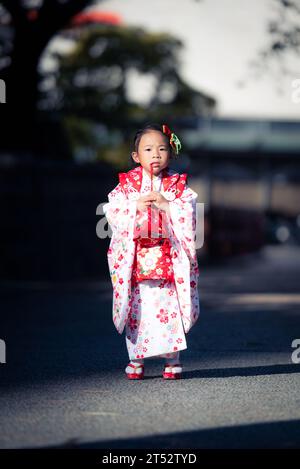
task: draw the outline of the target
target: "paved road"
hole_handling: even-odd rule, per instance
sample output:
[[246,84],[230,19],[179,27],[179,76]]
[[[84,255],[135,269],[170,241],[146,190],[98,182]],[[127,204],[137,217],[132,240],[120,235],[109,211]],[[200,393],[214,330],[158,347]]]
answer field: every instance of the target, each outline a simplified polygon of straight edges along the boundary
[[7,363],[0,365],[1,388],[0,403],[0,448],[76,447],[83,448],[245,448],[300,447],[300,364],[291,363],[291,340],[300,337],[300,294],[299,290],[300,252],[294,247],[279,248],[267,247],[261,254],[203,269],[200,280],[201,318],[187,336],[188,348],[182,355],[185,379],[167,383],[161,379],[162,359],[146,361],[146,379],[140,382],[128,381],[123,373],[128,360],[124,334],[120,336],[114,328],[111,318],[111,282],[68,285],[23,284],[18,286],[8,283],[1,286],[1,315],[0,338],[5,339],[7,350]]

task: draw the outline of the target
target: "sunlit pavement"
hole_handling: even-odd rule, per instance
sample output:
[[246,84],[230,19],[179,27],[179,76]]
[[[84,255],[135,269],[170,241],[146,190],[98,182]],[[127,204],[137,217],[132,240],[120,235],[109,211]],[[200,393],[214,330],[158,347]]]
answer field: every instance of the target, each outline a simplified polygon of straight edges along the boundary
[[292,362],[292,341],[300,336],[300,250],[294,247],[266,247],[262,253],[230,261],[218,267],[200,268],[200,286],[201,318],[187,336],[188,349],[181,354],[184,371],[182,381],[164,381],[161,376],[163,359],[147,359],[144,381],[129,381],[125,376],[124,370],[128,360],[124,333],[121,337],[114,328],[111,317],[111,286],[109,281],[85,284],[48,285],[43,283],[15,285],[8,282],[1,285],[1,315],[0,338],[6,341],[7,363],[0,365],[1,385],[0,419],[1,423],[0,448],[57,447],[146,448],[281,448],[300,447],[300,364]]

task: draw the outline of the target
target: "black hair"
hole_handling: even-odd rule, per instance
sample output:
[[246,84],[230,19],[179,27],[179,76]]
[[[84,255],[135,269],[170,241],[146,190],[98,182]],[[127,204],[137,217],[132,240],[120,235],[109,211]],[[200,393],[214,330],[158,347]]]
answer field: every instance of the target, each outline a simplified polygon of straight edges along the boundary
[[162,133],[165,137],[167,142],[168,142],[168,148],[170,152],[171,158],[176,158],[177,156],[172,146],[171,145],[168,137],[163,131],[162,125],[155,123],[150,123],[148,124],[147,124],[136,132],[133,140],[134,146],[134,150],[132,151],[138,152],[138,150],[139,144],[141,139],[144,134],[150,131],[158,131]]

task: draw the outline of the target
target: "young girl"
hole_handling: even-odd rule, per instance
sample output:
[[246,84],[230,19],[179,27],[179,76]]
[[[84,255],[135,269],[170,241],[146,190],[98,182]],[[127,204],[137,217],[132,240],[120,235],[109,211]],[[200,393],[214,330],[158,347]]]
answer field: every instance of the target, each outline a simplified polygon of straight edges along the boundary
[[[103,209],[112,231],[112,238],[107,252],[109,268],[113,287],[113,322],[120,335],[126,328],[126,343],[130,361],[125,370],[128,379],[140,379],[144,377],[144,359],[151,357],[164,357],[166,361],[162,377],[173,379],[181,377],[182,368],[179,358],[180,351],[187,348],[185,335],[196,322],[200,312],[197,286],[199,273],[195,246],[196,224],[196,199],[199,195],[187,186],[187,173],[180,174],[169,168],[170,160],[178,155],[181,145],[177,136],[165,125],[148,125],[136,133],[134,140],[134,150],[131,155],[137,166],[125,173],[119,173],[119,183],[108,195],[109,203],[104,204]],[[156,232],[161,238],[149,236],[149,221],[156,220]],[[147,239],[149,244],[141,243]]]

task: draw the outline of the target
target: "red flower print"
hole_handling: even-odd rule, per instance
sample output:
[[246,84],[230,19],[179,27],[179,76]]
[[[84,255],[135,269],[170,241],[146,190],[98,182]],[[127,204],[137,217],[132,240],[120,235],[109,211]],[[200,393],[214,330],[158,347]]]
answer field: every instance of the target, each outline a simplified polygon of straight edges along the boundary
[[137,328],[137,319],[134,319],[130,316],[128,320],[128,325],[132,332]]
[[174,311],[171,315],[172,318],[175,318],[177,315],[176,311],[175,313]]
[[149,341],[148,337],[147,339],[144,340],[145,343],[148,343]]
[[184,223],[185,219],[184,217],[180,217],[179,220],[180,223]]
[[177,351],[178,349],[178,347],[174,346],[173,349],[173,351]]
[[144,358],[144,357],[143,353],[142,355],[137,355],[136,358]]
[[117,264],[114,264],[114,269],[118,269],[119,265],[120,264],[115,263]]
[[118,258],[119,262],[120,261],[123,259],[123,255],[121,254]]
[[110,247],[107,252],[109,254],[113,253],[112,252],[112,249]]
[[180,339],[179,337],[176,341],[177,343],[181,343],[182,341],[181,337]]
[[163,288],[167,282],[167,280],[163,280],[159,285],[160,288]]
[[120,278],[119,281],[120,284],[123,284],[124,283],[123,278]]
[[147,348],[145,347],[143,347],[143,352],[146,352],[147,350]]
[[195,280],[194,282],[193,280],[191,283],[190,281],[190,286],[193,288],[195,288],[196,284]]
[[179,277],[177,280],[179,284],[180,284],[184,283],[184,281],[182,277]]

